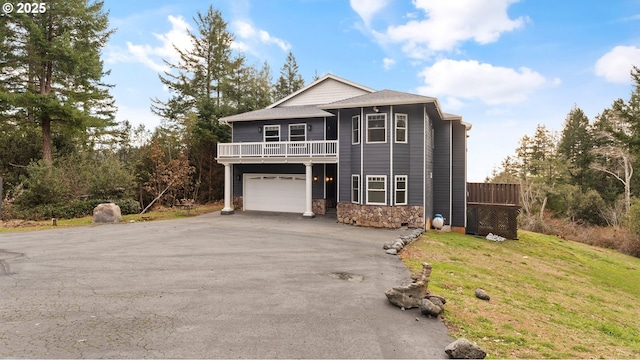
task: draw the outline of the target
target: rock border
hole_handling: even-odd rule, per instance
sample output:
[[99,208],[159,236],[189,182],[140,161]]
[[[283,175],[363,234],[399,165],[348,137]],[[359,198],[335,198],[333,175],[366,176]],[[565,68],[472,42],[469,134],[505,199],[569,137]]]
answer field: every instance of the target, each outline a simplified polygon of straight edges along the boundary
[[385,252],[390,255],[397,255],[404,247],[409,245],[424,234],[424,229],[418,228],[419,229],[414,229],[407,235],[402,235],[397,238],[393,240],[388,241],[383,244],[383,249],[387,251]]

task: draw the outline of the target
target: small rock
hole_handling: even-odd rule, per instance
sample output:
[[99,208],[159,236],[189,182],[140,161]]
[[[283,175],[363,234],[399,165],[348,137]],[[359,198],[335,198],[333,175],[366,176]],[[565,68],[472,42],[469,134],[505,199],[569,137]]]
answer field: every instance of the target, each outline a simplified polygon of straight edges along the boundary
[[457,359],[484,359],[486,356],[486,352],[480,348],[480,347],[464,338],[460,338],[446,346],[445,351],[450,358]]
[[426,297],[433,301],[435,300],[433,299],[437,299],[437,301],[440,301],[443,305],[447,303],[446,299],[444,297],[437,295],[436,295],[431,294]]
[[435,305],[441,308],[442,312],[444,309],[444,305],[445,303],[440,300],[441,298],[442,297],[434,296],[430,296],[426,298],[433,303]]
[[427,299],[422,299],[419,304],[419,308],[422,314],[426,316],[432,316],[436,317],[440,314],[442,313],[443,309],[439,306],[433,303],[431,300]]
[[397,250],[392,248],[391,249],[387,249],[386,252],[388,254],[393,255],[397,255]]
[[404,244],[402,242],[398,241],[399,242],[395,242],[392,248],[398,251],[400,251],[404,246]]
[[392,248],[394,243],[396,242],[393,241],[388,241],[384,243],[383,248],[383,249],[387,250]]
[[488,301],[490,300],[490,297],[486,291],[481,288],[477,288],[475,291],[475,296],[480,299]]

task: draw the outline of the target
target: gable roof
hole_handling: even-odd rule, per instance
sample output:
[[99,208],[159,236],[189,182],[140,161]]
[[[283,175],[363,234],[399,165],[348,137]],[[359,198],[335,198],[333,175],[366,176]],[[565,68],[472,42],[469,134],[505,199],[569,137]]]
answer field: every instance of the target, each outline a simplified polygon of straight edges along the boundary
[[351,98],[317,106],[322,109],[338,109],[346,107],[363,107],[387,105],[400,105],[422,103],[428,103],[437,102],[436,98],[390,90],[383,90],[376,92],[362,95]]
[[329,103],[368,93],[374,92],[375,90],[331,74],[326,75],[282,99],[279,100],[268,106],[266,109],[284,106],[313,105],[317,105]]
[[219,121],[225,123],[240,121],[265,120],[286,119],[302,118],[325,117],[332,117],[336,115],[318,108],[316,105],[307,105],[305,106],[290,106],[273,108],[269,108],[257,110],[239,114],[221,118]]
[[303,88],[284,98],[262,109],[225,117],[218,119],[222,123],[227,123],[238,121],[265,120],[322,117],[332,117],[336,115],[318,108],[319,105],[374,92],[375,90],[353,82],[341,78],[331,74],[327,74]]

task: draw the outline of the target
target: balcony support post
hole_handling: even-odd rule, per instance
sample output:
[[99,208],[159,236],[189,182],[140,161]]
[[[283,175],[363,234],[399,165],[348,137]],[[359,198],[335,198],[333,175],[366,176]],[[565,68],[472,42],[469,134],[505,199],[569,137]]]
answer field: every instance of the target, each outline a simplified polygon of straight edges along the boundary
[[306,187],[306,194],[305,192],[306,200],[306,207],[304,212],[303,217],[311,218],[316,217],[312,210],[312,184],[313,180],[312,171],[312,165],[314,165],[310,162],[304,164],[306,171],[305,177]]
[[225,169],[224,192],[224,207],[221,211],[221,215],[229,215],[234,213],[233,206],[231,200],[232,195],[231,192],[231,184],[232,180],[231,171],[231,164],[225,163],[224,165]]

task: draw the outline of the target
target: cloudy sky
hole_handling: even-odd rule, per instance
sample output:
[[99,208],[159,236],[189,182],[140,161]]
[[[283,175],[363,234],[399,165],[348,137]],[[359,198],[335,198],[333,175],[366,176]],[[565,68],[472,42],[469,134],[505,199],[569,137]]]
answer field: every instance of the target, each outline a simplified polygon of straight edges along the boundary
[[226,0],[198,1],[139,0],[133,1],[105,0],[105,7],[110,13],[111,26],[117,29],[104,52],[105,66],[113,72],[106,80],[116,86],[113,91],[119,110],[117,118],[153,128],[161,122],[149,110],[150,98],[166,99],[168,95],[158,80],[158,73],[166,70],[163,60],[178,62],[173,47],[188,48],[187,31],[193,29],[193,18],[198,11],[205,13],[210,3],[221,12],[235,38],[234,49],[244,52],[250,63],[259,67],[267,60],[276,79],[290,49],[296,58],[302,75],[308,83],[315,75],[330,73],[378,90],[387,89],[416,93],[438,98],[444,111],[457,114],[473,125],[468,144],[468,181],[482,181],[508,155],[513,153],[519,139],[525,134],[532,134],[537,124],[545,124],[550,130],[561,130],[565,117],[574,105],[582,108],[591,120],[618,98],[628,99],[632,88],[629,74],[632,64],[640,65],[640,1],[542,0],[406,0]]

